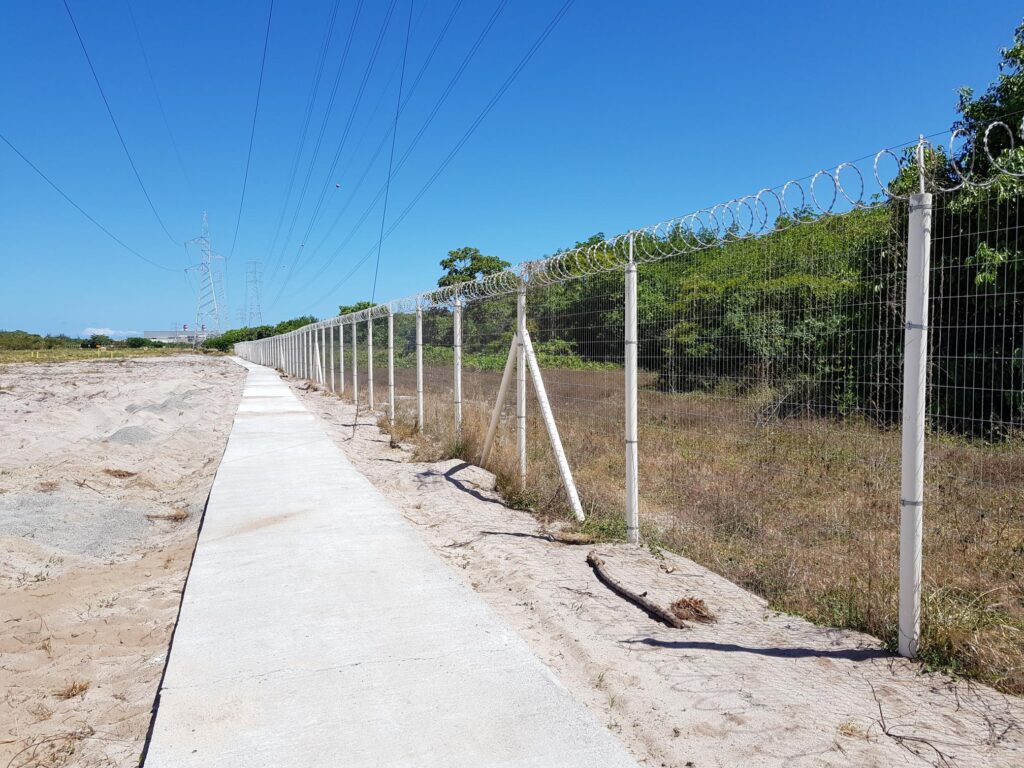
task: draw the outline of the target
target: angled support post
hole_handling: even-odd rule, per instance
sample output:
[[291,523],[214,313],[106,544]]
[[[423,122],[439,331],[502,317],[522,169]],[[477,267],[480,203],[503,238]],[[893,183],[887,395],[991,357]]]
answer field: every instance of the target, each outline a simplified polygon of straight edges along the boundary
[[528,331],[526,331],[522,339],[540,412],[546,428],[565,491],[574,514],[577,520],[582,522],[585,518],[580,500],[549,403],[543,381],[541,371],[535,355]]
[[515,368],[519,346],[517,334],[513,334],[507,358],[491,418],[481,454],[480,466],[486,467],[493,444],[500,418]]

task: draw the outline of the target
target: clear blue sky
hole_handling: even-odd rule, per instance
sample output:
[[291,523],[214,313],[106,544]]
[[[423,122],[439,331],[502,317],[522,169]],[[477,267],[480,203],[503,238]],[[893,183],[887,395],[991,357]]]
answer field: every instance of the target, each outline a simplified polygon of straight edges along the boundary
[[[998,48],[1009,43],[1022,14],[1020,2],[920,2],[690,4],[681,2],[577,0],[554,32],[430,189],[384,243],[377,300],[409,294],[433,285],[447,250],[469,244],[513,262],[542,255],[599,231],[613,233],[678,215],[945,128],[954,120],[957,86],[983,87],[997,75]],[[173,271],[156,270],[106,238],[0,142],[0,221],[3,273],[0,279],[0,328],[76,335],[91,327],[138,333],[194,320],[195,298],[182,269],[196,260],[181,243],[198,234],[202,211],[208,211],[215,251],[229,254],[241,192],[268,8],[265,1],[68,0],[146,188],[175,242],[166,237],[145,201],[111,124],[61,0],[5,4],[0,25],[0,131],[75,201],[131,247]],[[370,159],[393,119],[409,0],[397,1],[336,170],[329,171],[390,0],[365,0],[294,235],[281,251],[357,3],[342,0],[279,248],[272,250],[312,79],[334,0],[276,0],[245,203],[235,253],[227,264],[231,327],[244,303],[246,261],[264,261],[263,312],[267,323],[310,312],[322,317],[371,294],[373,258],[343,280],[374,246],[380,227],[381,203],[355,228],[386,179],[389,143],[373,164]],[[406,208],[562,4],[562,0],[510,0],[391,186],[388,224]],[[399,121],[396,158],[401,158],[500,0],[465,0]],[[415,79],[456,0],[414,0],[405,88]],[[151,84],[126,4],[131,5],[158,90]],[[304,247],[298,248],[322,191],[325,204]],[[300,252],[292,279],[281,286]],[[170,129],[160,115],[158,91]]]

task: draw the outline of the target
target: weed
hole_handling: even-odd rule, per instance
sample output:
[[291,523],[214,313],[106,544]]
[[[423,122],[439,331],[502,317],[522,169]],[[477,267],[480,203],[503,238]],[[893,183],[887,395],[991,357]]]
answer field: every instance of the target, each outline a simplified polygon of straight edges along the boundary
[[90,682],[84,681],[76,680],[68,683],[64,688],[54,691],[54,696],[63,700],[69,700],[73,698],[82,696],[90,687]]

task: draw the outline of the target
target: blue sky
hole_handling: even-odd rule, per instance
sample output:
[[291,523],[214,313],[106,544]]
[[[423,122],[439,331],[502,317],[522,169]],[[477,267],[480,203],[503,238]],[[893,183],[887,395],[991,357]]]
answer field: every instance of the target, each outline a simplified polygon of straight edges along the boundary
[[[953,2],[687,4],[682,2],[578,0],[464,146],[384,243],[376,300],[410,294],[434,284],[446,251],[468,244],[515,262],[552,252],[598,231],[614,233],[710,205],[945,128],[954,120],[958,86],[984,87],[997,74],[998,48],[1009,43],[1022,14],[1019,2],[989,0],[970,9]],[[230,253],[242,187],[268,7],[264,1],[68,0],[139,173],[173,239],[164,234],[141,192],[108,117],[61,0],[5,4],[0,32],[0,131],[86,211],[132,248],[169,269],[156,269],[109,240],[0,142],[1,328],[76,335],[91,327],[132,333],[193,321],[196,298],[183,270],[198,257],[182,244],[199,233],[201,213],[208,211],[214,250]],[[281,247],[301,191],[357,2],[342,0],[284,226],[278,229],[308,96],[334,0],[276,0],[245,202],[234,253],[226,264],[230,327],[245,304],[246,261],[264,262],[262,309],[267,323],[306,313],[335,314],[338,304],[370,298],[374,258],[354,268],[374,248],[381,225],[381,205],[371,203],[386,179],[389,144],[370,162],[393,119],[410,0],[397,0],[337,165],[330,168],[391,0],[365,0],[291,242]],[[564,0],[510,0],[391,184],[387,225],[405,210],[557,11]],[[400,159],[501,0],[464,0],[399,119],[396,159]],[[414,0],[405,85],[408,92],[457,0]],[[132,30],[130,1],[144,48]],[[322,192],[322,213],[311,217]]]

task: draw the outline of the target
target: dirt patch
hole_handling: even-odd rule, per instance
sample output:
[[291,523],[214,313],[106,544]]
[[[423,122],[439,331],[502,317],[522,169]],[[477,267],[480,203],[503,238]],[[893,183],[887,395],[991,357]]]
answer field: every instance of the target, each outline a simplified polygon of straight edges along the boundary
[[[408,448],[392,448],[390,437],[376,429],[377,415],[363,414],[355,420],[352,406],[326,393],[297,391],[353,463],[381,489],[438,553],[516,630],[568,688],[626,743],[641,764],[656,766],[994,766],[1024,765],[1024,702],[980,685],[924,671],[919,665],[889,655],[876,639],[860,633],[812,625],[803,619],[770,610],[764,600],[684,557],[626,545],[568,546],[555,540],[557,532],[527,513],[503,507],[490,473],[459,461],[415,462]],[[677,606],[717,617],[713,623],[690,619],[685,630],[666,627],[601,584],[585,560],[591,548],[611,567],[616,578],[661,607]]]
[[137,359],[121,363],[101,361],[12,366],[0,373],[0,384],[17,394],[0,400],[0,443],[6,448],[0,460],[0,665],[0,767],[136,765],[142,748],[201,513],[240,398],[245,371],[227,359],[181,356]]

